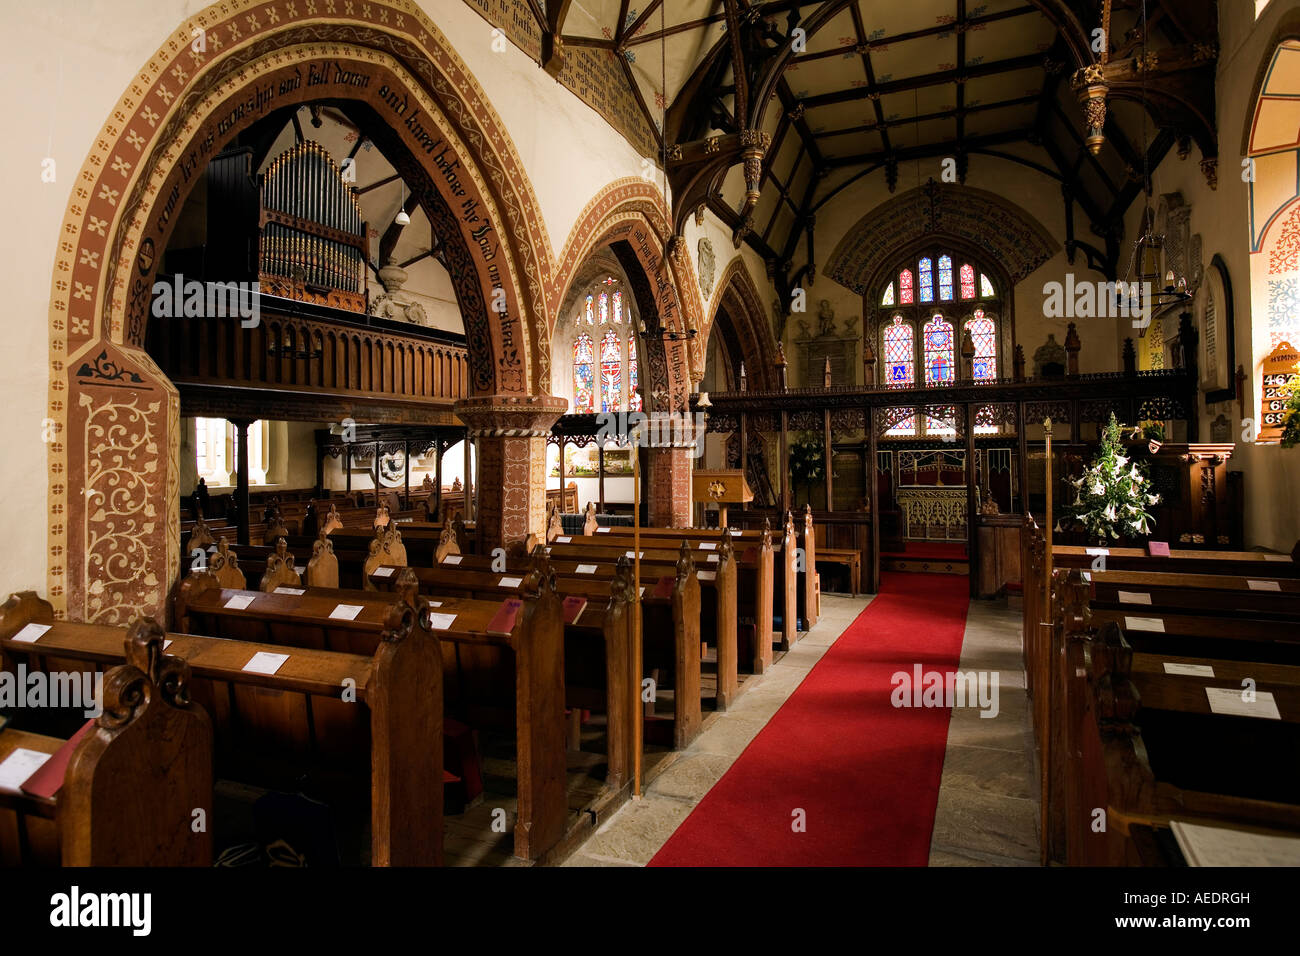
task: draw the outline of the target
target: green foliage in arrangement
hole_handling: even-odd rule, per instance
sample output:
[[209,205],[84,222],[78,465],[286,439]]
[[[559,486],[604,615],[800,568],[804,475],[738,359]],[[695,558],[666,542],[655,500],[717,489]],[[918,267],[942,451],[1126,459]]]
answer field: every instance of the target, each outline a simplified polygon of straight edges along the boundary
[[1160,496],[1150,491],[1150,481],[1145,467],[1126,457],[1121,439],[1121,427],[1112,412],[1097,457],[1081,477],[1071,482],[1076,491],[1075,501],[1066,508],[1065,515],[1057,526],[1058,531],[1071,525],[1081,525],[1092,539],[1103,542],[1123,536],[1133,537],[1149,534],[1153,526],[1153,519],[1146,509],[1160,502]]

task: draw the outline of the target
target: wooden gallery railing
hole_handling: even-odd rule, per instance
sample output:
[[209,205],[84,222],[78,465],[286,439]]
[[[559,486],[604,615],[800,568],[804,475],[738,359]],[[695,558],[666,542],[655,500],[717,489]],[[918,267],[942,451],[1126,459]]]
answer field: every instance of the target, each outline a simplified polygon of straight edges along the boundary
[[468,362],[466,346],[455,341],[445,341],[433,329],[405,334],[400,325],[375,319],[290,316],[273,312],[263,298],[264,310],[256,327],[244,328],[239,317],[153,318],[149,323],[147,349],[173,382],[361,394],[400,400],[458,399],[468,395]]

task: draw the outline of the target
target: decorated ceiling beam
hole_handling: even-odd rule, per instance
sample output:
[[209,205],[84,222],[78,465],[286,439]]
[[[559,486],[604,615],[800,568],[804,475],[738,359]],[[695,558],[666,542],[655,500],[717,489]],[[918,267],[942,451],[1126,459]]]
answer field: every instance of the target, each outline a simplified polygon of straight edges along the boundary
[[[562,38],[563,23],[567,15],[571,0],[549,0],[545,13],[539,24],[542,30],[541,43],[541,63],[546,72],[552,76],[558,77],[565,67],[564,42]],[[536,12],[537,0],[531,0]]]

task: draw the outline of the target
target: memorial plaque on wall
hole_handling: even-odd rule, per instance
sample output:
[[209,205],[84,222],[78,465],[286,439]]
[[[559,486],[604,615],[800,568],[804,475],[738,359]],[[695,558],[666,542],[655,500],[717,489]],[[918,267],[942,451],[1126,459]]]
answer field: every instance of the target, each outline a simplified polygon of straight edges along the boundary
[[1261,423],[1256,441],[1262,443],[1275,443],[1281,440],[1286,409],[1292,389],[1300,385],[1300,352],[1284,340],[1266,357],[1262,365]]

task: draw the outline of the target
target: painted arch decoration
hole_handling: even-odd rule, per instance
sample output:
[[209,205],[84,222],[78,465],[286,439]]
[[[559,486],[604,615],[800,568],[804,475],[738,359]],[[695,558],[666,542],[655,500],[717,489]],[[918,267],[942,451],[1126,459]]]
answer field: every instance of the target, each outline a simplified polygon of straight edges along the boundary
[[[183,21],[142,68],[111,112],[74,182],[61,231],[51,288],[49,413],[57,437],[49,446],[48,596],[60,616],[117,624],[139,613],[167,616],[167,592],[179,563],[178,393],[142,350],[143,331],[157,263],[192,175],[236,133],[269,110],[324,97],[363,100],[389,121],[437,195],[429,197],[462,237],[463,265],[474,267],[472,280],[459,286],[471,349],[489,364],[471,385],[472,393],[529,396],[550,373],[548,300],[555,265],[535,197],[508,135],[474,78],[436,27],[409,0],[364,3],[225,0]],[[498,286],[507,294],[504,314],[480,309]],[[462,162],[438,164],[439,151]]]
[[[866,294],[877,274],[903,249],[943,236],[986,251],[987,257],[998,264],[1012,284],[1026,277],[1057,253],[1061,246],[1040,223],[1018,206],[988,191],[952,184],[931,182],[878,205],[849,229],[830,256],[823,271],[826,276],[857,293]],[[929,264],[936,279],[940,279],[942,264]]]

